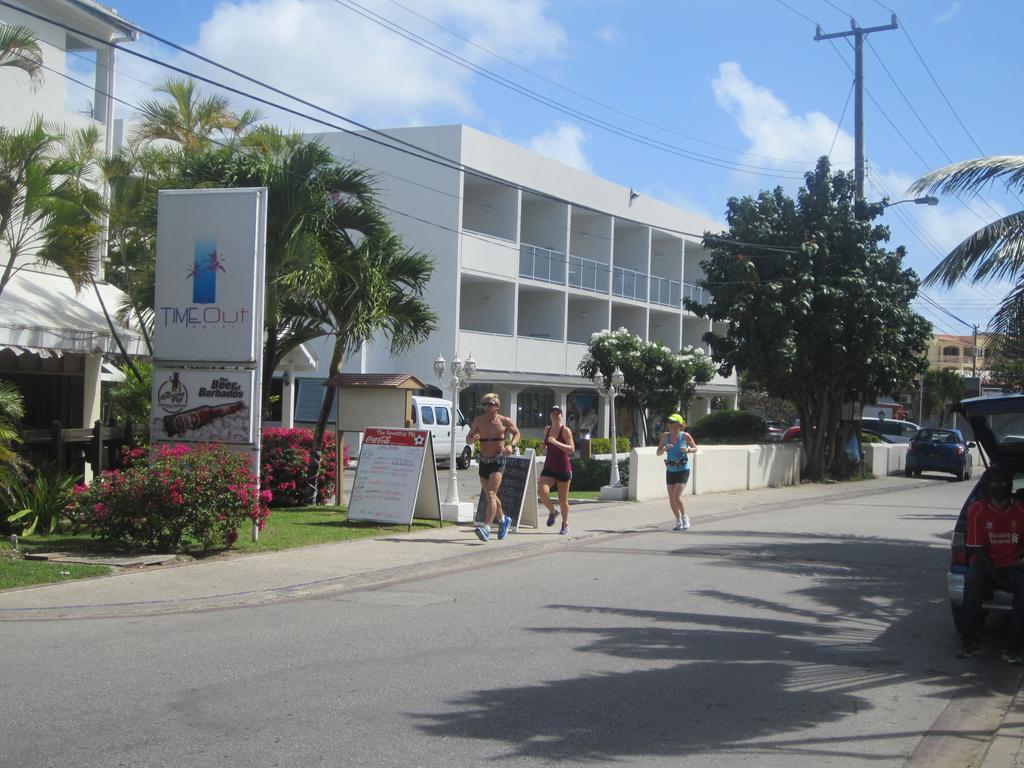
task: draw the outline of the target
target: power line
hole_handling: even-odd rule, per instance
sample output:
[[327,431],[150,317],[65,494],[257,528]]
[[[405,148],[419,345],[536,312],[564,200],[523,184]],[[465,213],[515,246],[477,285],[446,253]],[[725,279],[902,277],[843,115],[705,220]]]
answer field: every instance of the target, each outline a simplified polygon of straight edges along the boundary
[[527,98],[600,129],[651,148],[707,165],[754,175],[793,180],[801,178],[800,174],[779,169],[774,173],[767,172],[762,167],[729,160],[685,149],[630,130],[588,114],[543,95],[538,92],[472,62],[413,32],[351,0],[332,0],[336,4],[346,8],[377,25],[394,33],[416,45]]
[[680,132],[672,128],[651,121],[628,112],[560,83],[486,47],[448,27],[443,25],[396,0],[387,0],[392,4],[402,9],[432,26],[479,50],[548,84],[586,101],[637,122],[697,143],[747,156],[779,163],[785,163],[804,166],[813,165],[813,161],[802,161],[757,154],[712,142]]

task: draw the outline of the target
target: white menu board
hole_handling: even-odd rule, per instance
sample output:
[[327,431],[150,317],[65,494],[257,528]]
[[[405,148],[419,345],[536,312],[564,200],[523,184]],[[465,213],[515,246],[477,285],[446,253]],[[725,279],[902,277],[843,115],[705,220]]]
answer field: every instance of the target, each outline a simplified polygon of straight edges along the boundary
[[412,525],[413,518],[437,519],[441,523],[440,497],[430,432],[424,430],[370,427],[365,430],[347,514],[349,519]]

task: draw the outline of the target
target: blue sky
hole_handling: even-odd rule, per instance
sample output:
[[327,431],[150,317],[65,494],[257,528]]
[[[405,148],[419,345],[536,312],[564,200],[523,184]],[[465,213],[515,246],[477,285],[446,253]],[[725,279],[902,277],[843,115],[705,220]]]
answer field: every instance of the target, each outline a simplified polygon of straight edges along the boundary
[[[851,15],[863,27],[886,25],[895,12],[901,28],[871,35],[865,48],[865,153],[868,164],[867,199],[904,199],[907,185],[928,170],[977,155],[1019,154],[1024,107],[1016,96],[1022,64],[1018,35],[1024,26],[1024,2],[1010,0],[549,0],[118,0],[117,11],[144,29],[346,116],[375,127],[466,123],[635,189],[722,221],[726,199],[782,184],[791,195],[819,155],[830,153],[836,166],[853,167],[852,46],[845,40],[814,42],[816,22],[826,33],[849,30]],[[923,277],[966,233],[1021,204],[996,188],[973,200],[944,199],[938,207],[904,204],[887,211],[893,246],[906,244],[909,264]],[[966,334],[973,322],[984,328],[1006,286],[986,284],[924,289],[949,315],[920,300],[914,305],[940,332]],[[124,53],[119,60],[119,97],[135,103],[169,73]],[[368,19],[373,15],[488,71],[476,74]],[[201,73],[211,69],[145,37],[136,48]],[[493,81],[503,77],[561,107],[528,98]],[[295,117],[269,113],[273,121],[292,128],[312,128]]]

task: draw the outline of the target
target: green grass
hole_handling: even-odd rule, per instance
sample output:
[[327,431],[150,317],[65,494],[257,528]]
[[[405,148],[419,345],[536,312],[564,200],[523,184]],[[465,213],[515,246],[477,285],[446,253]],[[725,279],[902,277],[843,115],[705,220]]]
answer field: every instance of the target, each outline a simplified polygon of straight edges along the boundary
[[[589,500],[596,500],[599,496],[600,491],[570,491],[569,496],[570,500],[574,499]],[[556,494],[552,494],[553,499]]]
[[[217,550],[204,553],[198,550],[186,552],[194,557],[227,556],[236,553],[251,553],[282,550],[307,546],[368,538],[407,532],[407,525],[390,525],[348,520],[343,506],[315,506],[273,510],[258,542],[251,542],[251,525],[240,526],[238,540],[230,550]],[[0,540],[0,589],[63,581],[109,574],[110,567],[26,560],[15,554],[8,543]],[[19,540],[19,553],[42,552],[98,553],[126,554],[84,534],[59,534],[24,538]],[[437,521],[415,520],[413,530],[437,528]]]
[[[245,553],[282,550],[291,548],[353,540],[407,532],[408,525],[384,525],[376,523],[348,520],[343,506],[315,506],[273,510],[264,530],[260,532],[258,543],[251,542],[251,525],[239,529],[239,537],[231,551]],[[438,527],[437,521],[417,520],[413,521],[413,531]],[[456,523],[445,522],[450,527]]]
[[54,583],[77,579],[106,575],[110,572],[110,568],[106,566],[43,562],[11,558],[11,547],[0,548],[0,590],[39,584]]

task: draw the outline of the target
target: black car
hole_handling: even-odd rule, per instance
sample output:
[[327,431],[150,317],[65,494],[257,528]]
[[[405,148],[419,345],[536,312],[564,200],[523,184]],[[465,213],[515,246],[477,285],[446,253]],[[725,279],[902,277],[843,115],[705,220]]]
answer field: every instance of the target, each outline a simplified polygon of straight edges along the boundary
[[[989,466],[1003,469],[1012,474],[1014,494],[1019,497],[1024,496],[1024,394],[970,398],[961,402],[953,409],[968,418],[976,440]],[[969,563],[966,541],[967,511],[969,507],[980,495],[979,483],[973,486],[962,507],[953,532],[951,546],[951,563],[947,578],[947,588],[954,622],[959,632],[962,622],[964,582]],[[984,603],[985,610],[1009,613],[1012,607],[1012,595],[995,589]]]

